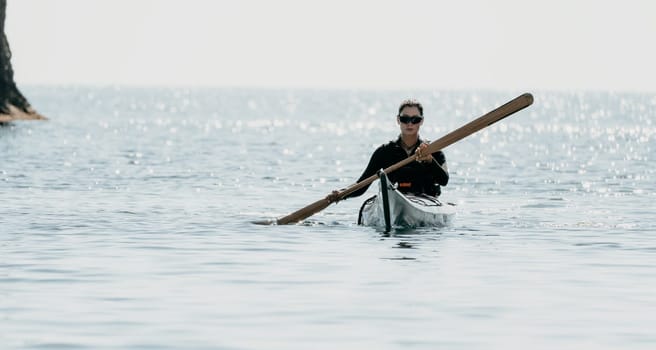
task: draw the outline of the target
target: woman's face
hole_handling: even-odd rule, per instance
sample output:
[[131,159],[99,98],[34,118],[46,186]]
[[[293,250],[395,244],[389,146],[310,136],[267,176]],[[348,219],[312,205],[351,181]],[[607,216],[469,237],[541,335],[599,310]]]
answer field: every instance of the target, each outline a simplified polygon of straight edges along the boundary
[[[397,122],[400,127],[401,134],[409,136],[417,135],[420,128],[423,123],[423,119],[418,108],[413,106],[411,107],[409,106],[402,109],[400,114],[397,118]],[[401,119],[406,119],[402,117],[409,117],[413,119],[412,117],[417,117],[421,118],[421,122],[414,124],[413,122],[409,121],[406,123],[401,122]]]

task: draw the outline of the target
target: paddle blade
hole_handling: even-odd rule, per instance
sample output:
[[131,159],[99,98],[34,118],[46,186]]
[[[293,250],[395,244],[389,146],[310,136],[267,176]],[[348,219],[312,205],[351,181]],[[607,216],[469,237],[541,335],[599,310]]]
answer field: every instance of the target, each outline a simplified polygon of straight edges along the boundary
[[277,220],[270,219],[268,220],[260,220],[252,221],[251,223],[258,225],[275,225]]

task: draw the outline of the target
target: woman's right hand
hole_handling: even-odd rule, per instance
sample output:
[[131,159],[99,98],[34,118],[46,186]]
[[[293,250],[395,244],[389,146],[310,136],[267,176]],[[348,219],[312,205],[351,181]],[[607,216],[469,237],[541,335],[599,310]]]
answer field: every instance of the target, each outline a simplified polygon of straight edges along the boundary
[[336,203],[341,200],[340,195],[340,191],[336,190],[333,190],[330,194],[325,197],[328,201],[332,203]]

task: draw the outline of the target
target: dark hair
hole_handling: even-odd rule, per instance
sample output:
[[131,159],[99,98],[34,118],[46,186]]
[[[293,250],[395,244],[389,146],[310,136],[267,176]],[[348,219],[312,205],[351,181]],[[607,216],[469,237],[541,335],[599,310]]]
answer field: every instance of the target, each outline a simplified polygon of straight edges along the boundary
[[398,114],[399,115],[400,115],[402,110],[406,107],[414,107],[418,108],[421,116],[423,116],[423,107],[419,101],[415,99],[407,99],[402,101],[399,107]]

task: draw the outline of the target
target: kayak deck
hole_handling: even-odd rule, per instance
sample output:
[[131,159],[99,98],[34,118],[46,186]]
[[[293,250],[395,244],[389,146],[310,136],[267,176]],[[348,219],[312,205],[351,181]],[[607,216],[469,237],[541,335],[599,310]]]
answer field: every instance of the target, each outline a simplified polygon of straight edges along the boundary
[[455,206],[451,204],[443,204],[435,197],[423,194],[406,194],[402,193],[391,183],[383,172],[380,177],[378,194],[366,200],[361,207],[358,218],[358,224],[367,226],[382,227],[389,231],[393,227],[415,227],[438,226],[446,226],[450,224],[455,214]]

